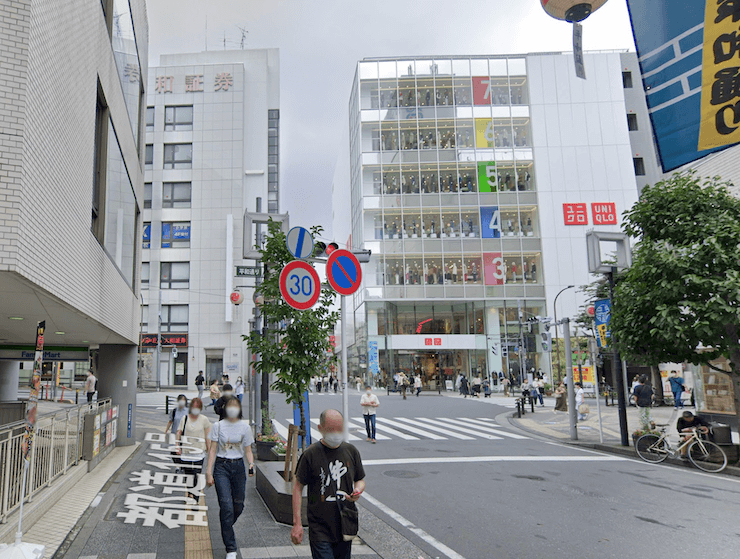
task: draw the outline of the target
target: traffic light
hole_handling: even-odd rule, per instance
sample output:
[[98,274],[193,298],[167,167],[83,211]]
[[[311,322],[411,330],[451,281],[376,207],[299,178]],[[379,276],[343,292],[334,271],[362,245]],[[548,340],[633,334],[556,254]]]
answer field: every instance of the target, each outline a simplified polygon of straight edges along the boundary
[[550,352],[552,349],[552,335],[548,332],[541,333],[542,341],[541,345],[544,352]]
[[508,345],[503,344],[501,348],[501,353],[502,357],[508,357]]
[[317,258],[328,257],[333,251],[338,249],[339,245],[335,242],[327,243],[329,244],[319,241],[315,243],[314,250],[314,257]]

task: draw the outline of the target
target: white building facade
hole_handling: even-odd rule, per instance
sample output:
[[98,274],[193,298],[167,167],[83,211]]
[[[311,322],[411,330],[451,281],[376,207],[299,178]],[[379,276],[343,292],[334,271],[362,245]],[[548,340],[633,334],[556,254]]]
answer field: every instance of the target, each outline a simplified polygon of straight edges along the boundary
[[[336,185],[351,184],[351,207],[333,209],[336,216],[352,215],[351,245],[373,251],[372,261],[365,266],[363,289],[356,295],[350,325],[350,370],[383,380],[396,371],[419,373],[432,389],[462,374],[483,376],[536,371],[551,374],[550,355],[543,347],[540,327],[526,322],[536,316],[552,316],[555,295],[570,285],[581,286],[592,281],[587,271],[585,233],[590,229],[618,232],[622,213],[638,199],[638,181],[656,161],[645,101],[628,102],[625,90],[640,85],[638,72],[632,84],[627,79],[637,66],[635,54],[613,52],[586,54],[587,81],[575,77],[572,54],[553,54],[508,56],[393,59],[365,59],[358,64],[349,106],[349,165],[338,163],[334,199],[341,202]],[[558,316],[574,316],[584,297],[574,289],[567,289],[558,300]]]
[[[202,369],[207,379],[218,378],[226,371],[232,380],[244,374],[246,351],[242,336],[250,331],[248,321],[253,317],[252,290],[254,279],[236,276],[236,266],[256,264],[242,260],[242,232],[244,211],[278,213],[279,207],[279,57],[277,48],[162,55],[159,66],[150,69],[146,130],[145,196],[142,275],[143,297],[142,326],[146,383],[162,385],[193,385],[195,377]],[[157,372],[156,347],[159,317],[162,336],[161,363]],[[244,295],[244,302],[236,307],[230,300],[230,294],[239,291]]]

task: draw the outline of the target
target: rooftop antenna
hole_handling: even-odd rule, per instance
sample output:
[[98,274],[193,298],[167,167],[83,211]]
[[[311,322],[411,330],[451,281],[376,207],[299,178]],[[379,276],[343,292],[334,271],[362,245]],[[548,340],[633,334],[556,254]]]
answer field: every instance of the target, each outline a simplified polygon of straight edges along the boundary
[[246,38],[246,34],[248,34],[248,30],[246,28],[237,26],[237,27],[241,32],[240,50],[244,50],[245,46]]

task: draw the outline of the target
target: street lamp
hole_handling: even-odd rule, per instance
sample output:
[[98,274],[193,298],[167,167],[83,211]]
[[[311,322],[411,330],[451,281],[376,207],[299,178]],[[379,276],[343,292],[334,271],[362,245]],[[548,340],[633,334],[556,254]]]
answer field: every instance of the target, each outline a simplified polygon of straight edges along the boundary
[[555,328],[556,350],[556,357],[558,365],[559,380],[562,379],[562,371],[559,358],[559,341],[558,330],[557,307],[557,299],[563,292],[567,290],[575,287],[575,285],[569,285],[558,292],[554,300],[554,324]]

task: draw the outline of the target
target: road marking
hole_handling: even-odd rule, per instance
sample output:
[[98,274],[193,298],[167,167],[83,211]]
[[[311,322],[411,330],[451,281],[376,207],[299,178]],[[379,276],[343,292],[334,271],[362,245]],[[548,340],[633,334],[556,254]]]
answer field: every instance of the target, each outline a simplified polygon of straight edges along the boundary
[[526,440],[529,438],[524,436],[507,432],[500,430],[499,426],[487,424],[473,419],[463,418],[459,419],[445,418],[437,418],[439,420],[470,427],[470,426],[478,428],[490,433],[518,440]]
[[416,419],[423,422],[441,426],[449,429],[453,429],[460,432],[491,440],[500,440],[503,438],[501,437],[474,430],[456,426],[451,424],[438,421],[433,419],[425,418],[421,418],[417,417]]
[[[353,423],[351,419],[347,421],[349,428],[355,428],[366,436],[366,432],[364,422],[364,418],[360,424],[359,420],[354,420],[358,423]],[[377,432],[377,424],[376,426],[376,440],[393,440],[389,437]]]
[[363,466],[372,465],[432,464],[453,463],[499,462],[589,462],[612,461],[627,461],[632,459],[628,457],[606,455],[598,456],[544,456],[474,456],[462,457],[458,456],[444,457],[430,457],[362,460]]
[[385,420],[376,417],[377,430],[382,430],[403,439],[408,440],[420,440],[419,438],[414,436],[403,433],[385,425]]
[[403,423],[385,418],[384,417],[382,421],[397,428],[404,429],[409,432],[429,438],[435,440],[447,440],[446,438],[426,431],[405,425]]
[[422,427],[431,431],[439,432],[453,438],[456,438],[462,440],[474,440],[476,438],[465,435],[452,432],[446,429],[430,426],[426,424],[410,419],[406,419],[404,420],[410,423]]
[[370,495],[365,491],[362,496],[371,504],[375,506],[390,517],[419,537],[424,541],[451,559],[465,559],[465,558],[420,528],[417,527],[411,522]]

